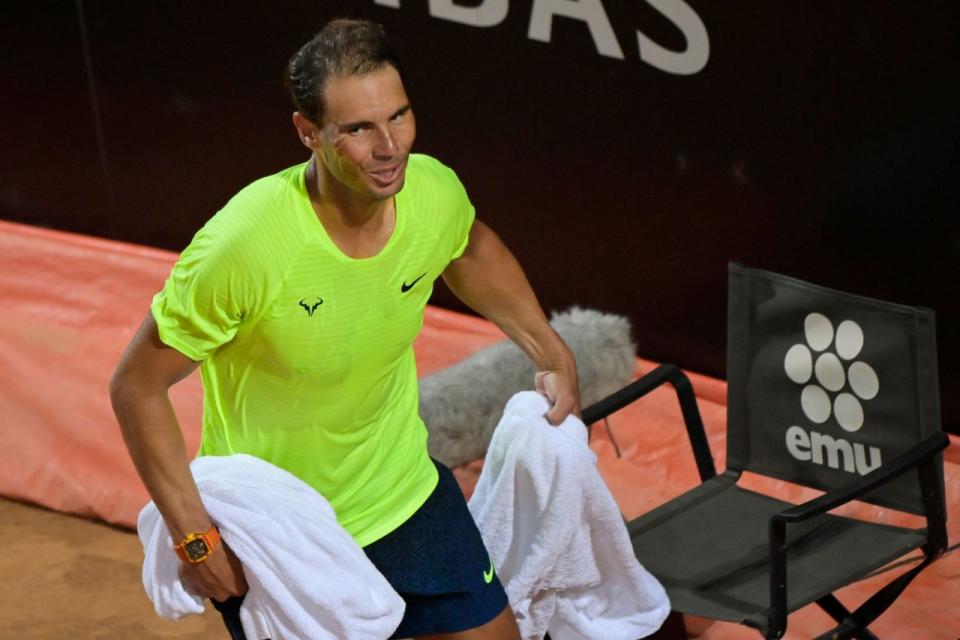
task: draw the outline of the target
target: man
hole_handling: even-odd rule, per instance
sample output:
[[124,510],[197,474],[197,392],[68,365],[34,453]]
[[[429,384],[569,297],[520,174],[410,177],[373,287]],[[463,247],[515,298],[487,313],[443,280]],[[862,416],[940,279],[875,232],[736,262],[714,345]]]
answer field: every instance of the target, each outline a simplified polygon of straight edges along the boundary
[[194,592],[219,602],[242,595],[247,589],[240,562],[218,538],[193,481],[181,432],[167,396],[168,389],[200,364],[205,394],[203,434],[199,456],[249,452],[295,474],[328,498],[342,524],[406,601],[408,609],[395,637],[467,639],[519,637],[503,590],[449,470],[428,458],[425,427],[417,414],[416,374],[412,348],[434,280],[440,275],[459,298],[500,327],[538,365],[535,386],[554,403],[547,417],[555,425],[580,408],[574,356],[548,324],[517,261],[493,232],[478,220],[456,175],[433,158],[410,153],[416,133],[414,115],[404,89],[399,66],[378,24],[336,19],[291,58],[286,79],[295,104],[294,127],[312,159],[246,187],[204,226],[181,256],[119,364],[111,384],[111,396],[127,447],[182,556],[181,577]]

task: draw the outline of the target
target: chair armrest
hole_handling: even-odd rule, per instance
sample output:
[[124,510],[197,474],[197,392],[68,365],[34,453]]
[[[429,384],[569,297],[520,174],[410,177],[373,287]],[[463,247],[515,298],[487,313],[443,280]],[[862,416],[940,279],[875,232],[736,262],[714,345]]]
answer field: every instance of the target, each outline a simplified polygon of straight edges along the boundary
[[664,364],[618,391],[583,410],[582,419],[585,424],[590,425],[606,417],[668,382],[673,386],[677,394],[682,414],[702,482],[715,476],[716,472],[692,386],[686,375],[677,366],[670,364]]
[[769,518],[769,533],[770,561],[769,567],[771,608],[769,617],[771,632],[767,637],[782,637],[786,627],[786,590],[787,578],[786,555],[786,524],[800,522],[829,511],[867,493],[913,469],[919,470],[928,526],[928,541],[925,549],[928,556],[940,556],[946,548],[945,512],[940,491],[935,486],[938,480],[933,457],[949,445],[949,437],[941,432],[929,437],[886,464],[839,488],[807,502],[782,511]]
[[824,513],[863,495],[930,460],[949,445],[949,438],[942,432],[933,435],[882,466],[838,488],[810,501],[787,509],[773,516],[773,519],[791,523],[806,520],[814,516]]

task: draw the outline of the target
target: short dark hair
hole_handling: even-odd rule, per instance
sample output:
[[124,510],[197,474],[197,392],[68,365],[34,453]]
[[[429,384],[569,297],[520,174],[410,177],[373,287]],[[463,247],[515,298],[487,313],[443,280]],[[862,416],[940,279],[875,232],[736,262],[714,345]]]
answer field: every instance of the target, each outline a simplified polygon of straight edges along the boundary
[[356,75],[362,75],[379,69],[386,65],[391,65],[403,76],[399,61],[386,39],[385,31],[381,25],[370,21],[353,19],[336,19],[329,22],[309,41],[292,56],[287,65],[284,81],[296,109],[314,123],[320,124],[325,108],[323,91],[327,80],[332,77]]

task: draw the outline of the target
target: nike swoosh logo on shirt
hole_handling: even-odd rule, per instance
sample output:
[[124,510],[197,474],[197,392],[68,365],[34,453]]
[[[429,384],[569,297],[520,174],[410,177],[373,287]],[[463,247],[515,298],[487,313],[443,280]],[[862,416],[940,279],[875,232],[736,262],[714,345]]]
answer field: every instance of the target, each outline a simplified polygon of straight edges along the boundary
[[401,293],[405,293],[414,287],[419,280],[420,280],[427,274],[425,272],[415,279],[410,283],[403,282],[401,288]]

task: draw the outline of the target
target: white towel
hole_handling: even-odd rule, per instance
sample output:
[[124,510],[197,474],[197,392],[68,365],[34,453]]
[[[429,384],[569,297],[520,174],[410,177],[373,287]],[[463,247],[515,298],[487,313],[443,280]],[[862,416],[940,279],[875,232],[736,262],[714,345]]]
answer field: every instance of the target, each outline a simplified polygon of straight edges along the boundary
[[637,562],[620,511],[596,468],[596,455],[588,448],[586,426],[572,415],[556,428],[543,418],[550,405],[538,392],[517,393],[507,404],[503,416],[494,433],[478,483],[469,505],[502,582],[506,589],[524,639],[542,638],[547,631],[554,640],[632,640],[649,635],[660,627],[671,609],[662,585]]
[[[209,516],[218,526],[225,541],[242,562],[249,589],[239,613],[248,640],[325,639],[358,638],[381,640],[390,636],[400,623],[406,605],[337,520],[331,506],[319,493],[288,472],[255,457],[241,454],[223,457],[200,457],[190,465]],[[171,537],[153,501],[140,512],[137,529],[144,548],[143,584],[159,615],[172,620],[205,610],[202,599],[187,592],[178,577],[178,558],[172,549]]]

